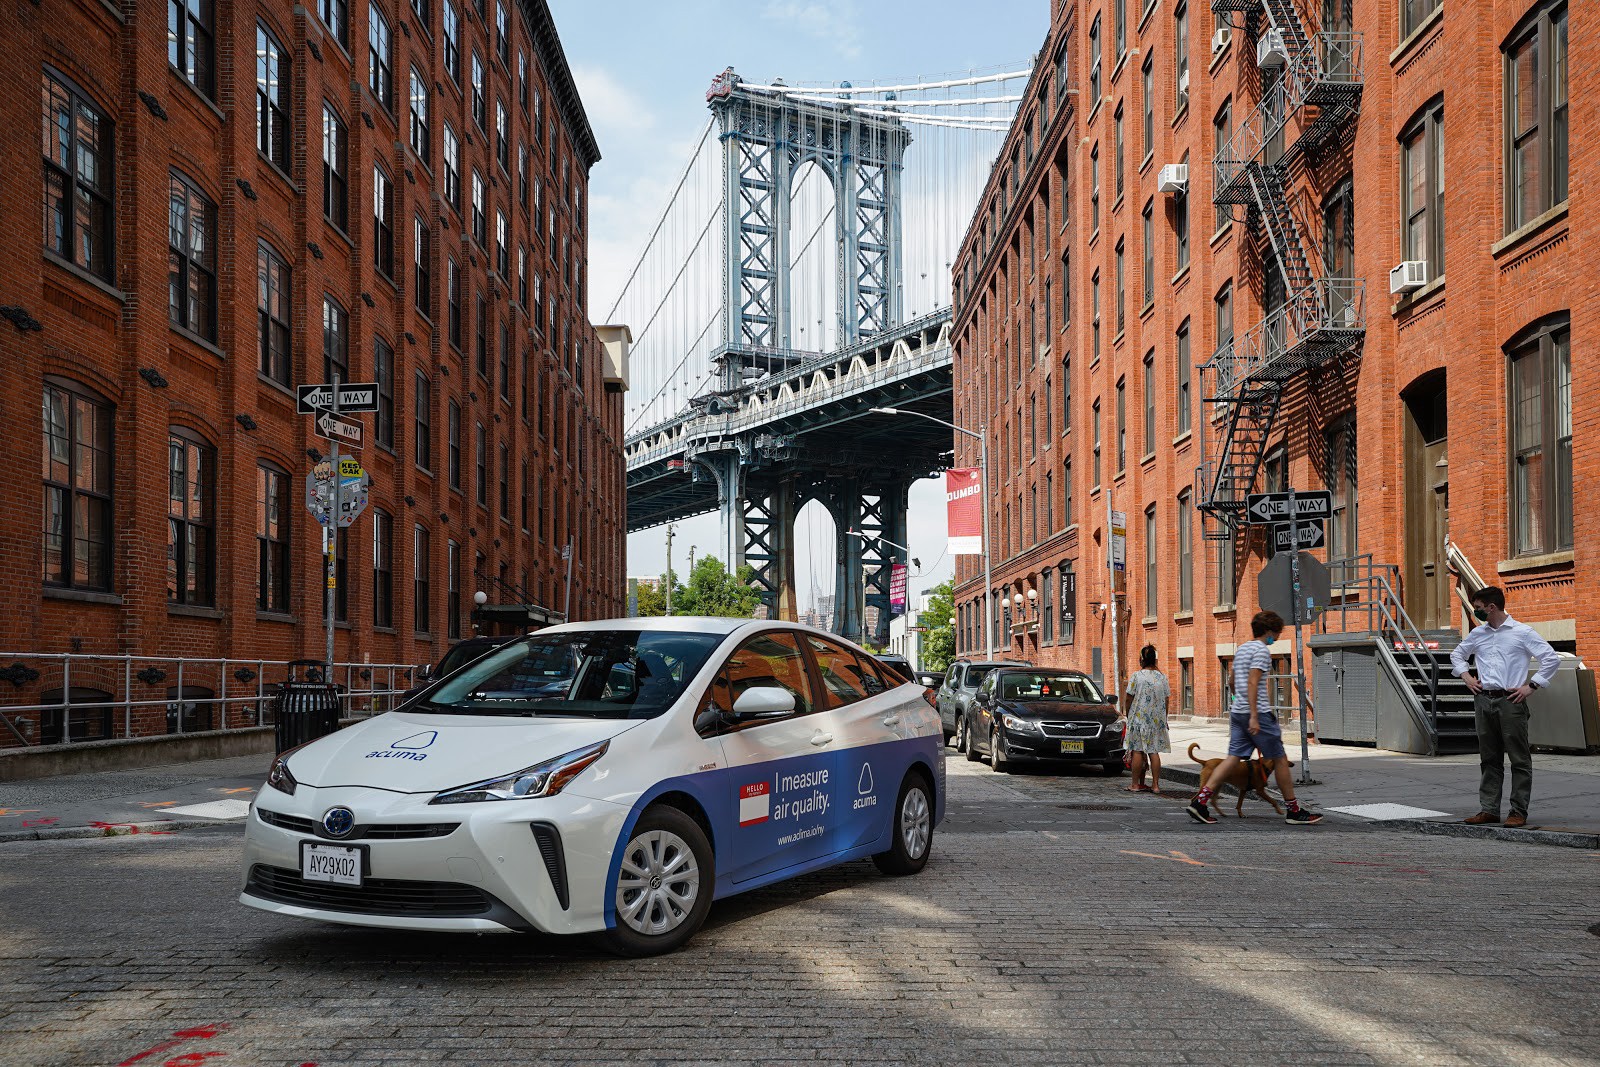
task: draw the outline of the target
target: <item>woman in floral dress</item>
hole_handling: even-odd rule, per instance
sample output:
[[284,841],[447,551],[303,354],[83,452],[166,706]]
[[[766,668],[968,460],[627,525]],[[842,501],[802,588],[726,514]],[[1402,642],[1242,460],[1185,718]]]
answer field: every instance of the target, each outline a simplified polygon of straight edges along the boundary
[[[1157,657],[1154,645],[1145,645],[1140,652],[1140,669],[1130,677],[1127,692],[1129,700],[1125,744],[1130,760],[1132,780],[1128,790],[1136,792],[1150,791],[1160,793],[1160,754],[1171,751],[1167,719],[1170,696],[1169,682],[1163,673],[1156,668]],[[1152,785],[1144,785],[1145,764],[1148,760]]]

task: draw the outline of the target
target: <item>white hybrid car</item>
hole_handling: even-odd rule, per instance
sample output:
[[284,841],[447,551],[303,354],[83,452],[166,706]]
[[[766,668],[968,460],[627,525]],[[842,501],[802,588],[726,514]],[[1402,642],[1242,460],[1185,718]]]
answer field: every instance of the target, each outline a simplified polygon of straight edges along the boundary
[[248,816],[240,903],[281,914],[363,926],[444,931],[596,932],[619,954],[644,955],[676,949],[699,928],[713,900],[852,859],[871,857],[886,874],[912,874],[927,864],[933,828],[943,819],[945,775],[941,724],[926,689],[897,675],[858,648],[812,628],[777,622],[677,617],[566,624],[511,642],[443,678],[395,710],[281,754]]

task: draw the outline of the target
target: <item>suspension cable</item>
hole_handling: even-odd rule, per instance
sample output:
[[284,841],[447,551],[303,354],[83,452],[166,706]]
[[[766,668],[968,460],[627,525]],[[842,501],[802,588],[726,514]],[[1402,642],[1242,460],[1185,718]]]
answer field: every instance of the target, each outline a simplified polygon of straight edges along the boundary
[[679,194],[686,183],[714,125],[715,119],[708,119],[694,150],[685,166],[681,175],[640,255],[618,295],[616,300],[607,316],[607,321],[614,321],[616,313],[644,261],[671,212]]

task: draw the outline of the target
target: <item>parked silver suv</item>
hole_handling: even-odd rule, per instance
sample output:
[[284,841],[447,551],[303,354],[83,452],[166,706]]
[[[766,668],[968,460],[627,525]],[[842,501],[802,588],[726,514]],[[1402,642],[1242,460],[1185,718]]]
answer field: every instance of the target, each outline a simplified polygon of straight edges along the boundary
[[974,660],[958,659],[951,663],[936,694],[936,703],[940,715],[944,741],[948,744],[959,732],[976,691],[989,672],[1000,666],[1032,666],[1024,660]]

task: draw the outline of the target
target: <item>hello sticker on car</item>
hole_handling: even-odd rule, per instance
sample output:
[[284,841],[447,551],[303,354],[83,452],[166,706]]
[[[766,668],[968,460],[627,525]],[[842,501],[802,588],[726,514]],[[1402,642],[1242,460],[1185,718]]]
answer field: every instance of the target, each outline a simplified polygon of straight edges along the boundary
[[771,798],[770,785],[767,781],[741,786],[739,796],[739,823],[741,827],[755,825],[766,822],[770,818]]

